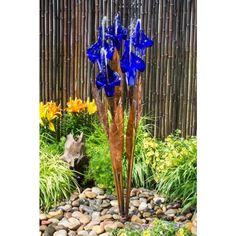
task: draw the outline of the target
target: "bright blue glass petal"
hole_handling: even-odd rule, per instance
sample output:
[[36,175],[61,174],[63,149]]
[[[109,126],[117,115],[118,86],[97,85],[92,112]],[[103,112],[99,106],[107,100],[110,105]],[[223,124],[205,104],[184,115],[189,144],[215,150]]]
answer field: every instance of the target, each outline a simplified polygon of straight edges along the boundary
[[144,61],[139,57],[132,52],[131,53],[131,66],[135,67],[135,68],[141,72],[143,72],[145,70],[146,66]]
[[98,59],[100,55],[100,49],[102,45],[101,46],[101,42],[99,39],[97,42],[92,45],[91,46],[91,47],[87,49],[87,55],[89,59],[92,63],[95,63]]
[[96,80],[96,85],[98,89],[103,88],[105,86],[106,86],[107,81],[105,75],[101,72],[97,75]]
[[112,86],[105,86],[105,88],[104,89],[107,97],[113,97],[115,92],[115,88]]
[[126,81],[128,86],[134,86],[136,81],[136,72],[135,68],[130,68],[130,69],[129,71],[125,73],[126,77]]

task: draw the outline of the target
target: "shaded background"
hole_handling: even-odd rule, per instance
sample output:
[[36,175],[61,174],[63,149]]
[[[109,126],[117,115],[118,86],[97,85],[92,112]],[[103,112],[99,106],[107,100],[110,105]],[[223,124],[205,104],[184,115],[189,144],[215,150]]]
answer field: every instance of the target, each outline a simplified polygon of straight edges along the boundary
[[143,83],[143,114],[153,117],[153,121],[149,122],[154,125],[152,130],[155,137],[163,138],[178,128],[183,132],[183,136],[196,135],[197,125],[196,115],[197,111],[196,102],[196,51],[197,47],[196,40],[197,36],[196,13],[196,0],[139,0],[133,1],[114,0],[40,0],[40,100],[46,102],[52,100],[60,103],[64,108],[69,96],[85,99],[92,97],[91,93],[90,78],[95,78],[98,72],[96,66],[89,62],[86,55],[86,51],[89,45],[96,41],[99,26],[103,16],[107,16],[109,25],[118,11],[121,17],[121,22],[126,28],[130,23],[132,18],[141,18],[142,26],[147,36],[154,40],[154,46],[148,49],[146,55],[146,70],[142,73]]

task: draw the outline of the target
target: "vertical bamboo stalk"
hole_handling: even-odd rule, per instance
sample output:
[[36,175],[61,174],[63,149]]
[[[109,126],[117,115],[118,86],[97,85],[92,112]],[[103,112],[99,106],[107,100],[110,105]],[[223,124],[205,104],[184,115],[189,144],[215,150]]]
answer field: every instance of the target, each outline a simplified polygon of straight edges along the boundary
[[75,49],[74,58],[75,56],[74,61],[74,97],[76,97],[78,93],[78,83],[77,85],[78,81],[78,46],[79,42],[78,37],[78,0],[75,0],[75,30],[74,28],[75,34],[75,46],[74,51]]
[[44,0],[41,0],[40,3],[40,56],[41,54],[40,61],[40,101],[46,102],[45,101],[45,64],[45,23],[44,25],[45,19],[45,10],[44,8],[45,4]]

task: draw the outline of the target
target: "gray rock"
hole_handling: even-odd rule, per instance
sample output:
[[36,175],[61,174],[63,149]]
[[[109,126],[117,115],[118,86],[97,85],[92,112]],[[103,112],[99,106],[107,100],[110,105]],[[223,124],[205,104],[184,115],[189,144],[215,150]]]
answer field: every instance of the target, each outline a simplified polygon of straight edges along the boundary
[[66,230],[58,230],[60,231],[56,231],[53,235],[54,236],[67,236],[67,234]]
[[68,219],[69,225],[69,227],[68,228],[72,230],[74,230],[78,229],[78,228],[80,225],[81,224],[79,220],[73,217],[72,217]]
[[68,204],[64,205],[66,206],[59,206],[58,209],[60,209],[66,212],[69,212],[72,208],[72,206]]
[[89,235],[88,231],[82,230],[81,231],[77,231],[77,236],[88,236]]
[[92,230],[93,231],[90,231],[88,235],[91,236],[97,236],[97,233],[96,232]]
[[69,231],[68,236],[76,236],[78,234],[74,231]]
[[99,224],[101,220],[100,219],[100,212],[93,212],[92,214],[92,218],[91,222],[84,227],[85,230],[89,230],[93,228],[92,227],[95,225],[98,225]]
[[140,203],[144,203],[142,202],[147,203],[147,199],[142,197],[143,198],[139,198]]
[[74,207],[78,207],[80,204],[80,200],[78,199],[76,200],[74,200],[71,205]]
[[103,190],[98,187],[93,187],[92,190],[92,192],[96,193],[98,195],[103,195],[104,194],[104,190]]
[[138,211],[143,211],[147,210],[147,203],[143,202],[141,202],[141,203],[138,209],[140,210]]
[[101,205],[102,208],[106,208],[110,206],[111,205],[109,200],[103,200],[102,204]]
[[55,228],[51,225],[50,225],[45,229],[44,233],[44,236],[53,236],[54,232],[55,232]]
[[116,207],[118,206],[118,201],[116,200],[111,200],[110,202],[111,206]]
[[93,209],[91,207],[84,205],[80,205],[79,210],[80,208],[80,212],[82,210],[84,212],[88,212],[86,213],[92,214],[93,213]]
[[177,212],[177,210],[175,209],[168,209],[165,213],[165,215],[170,216],[175,216],[175,215]]
[[160,205],[160,204],[165,202],[165,199],[162,197],[158,196],[154,196],[153,200],[154,202],[154,204]]
[[80,205],[84,205],[89,206],[90,203],[88,199],[80,199],[79,202]]
[[73,217],[77,219],[83,224],[85,225],[89,223],[90,222],[92,217],[89,215],[82,214],[81,212],[77,211],[73,213],[72,216]]
[[139,207],[140,203],[140,201],[138,200],[131,200],[131,204],[135,207]]

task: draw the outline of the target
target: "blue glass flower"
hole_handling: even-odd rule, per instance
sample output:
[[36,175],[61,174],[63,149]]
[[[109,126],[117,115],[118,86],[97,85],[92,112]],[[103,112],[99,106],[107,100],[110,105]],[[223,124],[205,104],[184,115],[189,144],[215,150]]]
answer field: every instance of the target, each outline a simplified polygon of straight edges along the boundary
[[152,46],[154,42],[145,35],[143,30],[141,28],[141,24],[140,20],[138,20],[136,26],[135,30],[132,36],[132,41],[133,45],[141,57],[142,56],[145,54],[145,49]]
[[102,27],[99,27],[99,33],[97,42],[96,42],[87,49],[87,55],[89,59],[92,63],[94,63],[100,59],[101,55],[101,48],[103,47],[106,51],[107,52],[106,55],[107,59],[111,60],[113,56],[114,50],[114,46],[106,42],[105,38],[107,38],[104,35],[104,39],[103,41],[102,32]]
[[104,71],[102,71],[97,75],[96,80],[96,85],[98,89],[104,88],[105,92],[107,97],[111,97],[114,96],[115,90],[115,86],[120,86],[121,79],[120,75],[116,72],[115,72],[111,69],[109,65],[107,65],[105,73]]
[[120,16],[118,15],[116,15],[115,19],[112,25],[107,29],[106,36],[107,39],[111,39],[113,43],[113,44],[115,48],[116,46],[117,50],[121,50],[120,49],[122,43],[122,40],[125,40],[127,37],[128,32],[126,28],[125,27],[121,25],[120,20]]
[[125,73],[128,86],[134,86],[136,81],[136,76],[137,70],[141,72],[142,72],[145,70],[146,66],[144,61],[134,53],[130,50],[131,45],[130,44],[130,39],[129,39],[125,41],[125,50],[123,55],[120,61],[120,64],[122,72]]

